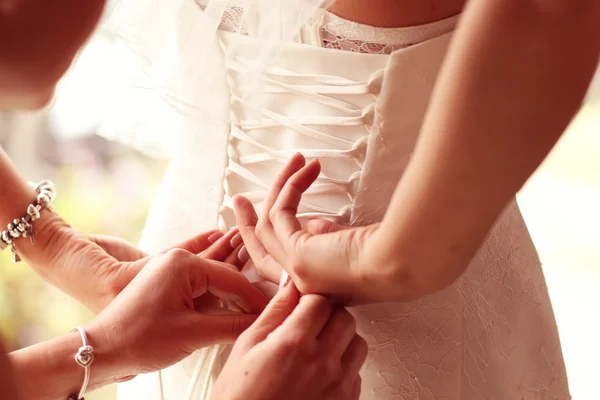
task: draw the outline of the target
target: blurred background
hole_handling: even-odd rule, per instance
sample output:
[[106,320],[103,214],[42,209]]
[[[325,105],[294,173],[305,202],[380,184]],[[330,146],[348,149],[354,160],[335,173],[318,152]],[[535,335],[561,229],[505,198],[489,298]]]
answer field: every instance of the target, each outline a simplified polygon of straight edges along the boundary
[[[45,178],[55,180],[60,191],[55,208],[73,225],[84,232],[109,234],[127,239],[135,243],[139,239],[150,204],[168,161],[145,156],[117,143],[106,141],[94,134],[110,95],[98,72],[110,43],[108,37],[105,43],[98,41],[90,45],[82,54],[77,67],[72,69],[62,83],[55,102],[50,108],[36,114],[0,113],[0,144],[15,162],[23,175],[33,181]],[[519,194],[519,202],[542,260],[560,331],[573,396],[575,400],[600,400],[600,368],[597,364],[600,357],[600,193],[600,82],[596,80],[589,100],[552,154]],[[0,256],[0,327],[10,349],[17,349],[66,333],[76,325],[83,324],[93,316],[80,305],[44,282],[24,264],[11,264],[9,251]],[[116,400],[114,385],[91,394],[87,400]]]

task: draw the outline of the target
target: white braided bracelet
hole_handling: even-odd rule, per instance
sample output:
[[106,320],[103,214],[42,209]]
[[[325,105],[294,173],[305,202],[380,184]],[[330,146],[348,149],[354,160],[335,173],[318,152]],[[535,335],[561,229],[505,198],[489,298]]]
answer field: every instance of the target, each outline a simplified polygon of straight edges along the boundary
[[79,366],[81,366],[85,371],[84,379],[80,390],[77,395],[73,394],[69,396],[68,400],[85,400],[84,396],[86,392],[89,383],[90,375],[90,367],[94,360],[94,348],[88,344],[87,337],[85,330],[81,327],[76,327],[72,332],[78,331],[81,337],[83,345],[79,349],[75,356],[75,360]]
[[54,183],[48,180],[44,180],[36,184],[30,182],[29,185],[37,191],[37,196],[35,204],[30,204],[27,208],[25,216],[19,219],[15,219],[8,224],[7,228],[0,233],[0,253],[10,246],[12,251],[12,260],[14,264],[20,261],[15,242],[19,237],[28,237],[32,244],[35,242],[34,237],[36,233],[33,229],[32,225],[34,221],[40,218],[40,212],[44,209],[48,209],[52,211],[50,205],[56,196],[56,191]]

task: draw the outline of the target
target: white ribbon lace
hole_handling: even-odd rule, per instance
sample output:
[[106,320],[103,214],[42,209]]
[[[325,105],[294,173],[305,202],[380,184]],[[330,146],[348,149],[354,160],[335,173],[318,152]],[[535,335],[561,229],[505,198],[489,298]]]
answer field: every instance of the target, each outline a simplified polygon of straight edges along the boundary
[[[351,127],[371,125],[374,112],[374,103],[379,93],[380,83],[383,74],[382,70],[373,75],[370,80],[359,82],[331,75],[307,74],[272,67],[266,69],[260,77],[264,83],[262,90],[264,94],[292,94],[329,107],[338,115],[328,116],[286,116],[274,111],[255,101],[248,100],[238,93],[232,94],[232,104],[250,111],[259,116],[257,119],[244,119],[232,111],[231,131],[228,152],[229,161],[224,182],[224,196],[221,211],[232,209],[232,197],[237,194],[243,195],[254,203],[265,198],[270,187],[270,183],[263,180],[250,170],[250,166],[274,160],[283,165],[294,154],[300,151],[306,158],[331,159],[345,158],[355,160],[357,169],[344,179],[334,179],[322,173],[315,184],[308,189],[307,194],[325,195],[335,193],[346,193],[349,202],[340,209],[327,208],[305,200],[300,204],[307,211],[300,214],[298,218],[326,218],[341,222],[348,221],[356,192],[357,182],[361,176],[364,158],[366,154],[368,130],[359,139],[354,141],[319,130],[319,127],[330,126]],[[297,134],[312,138],[328,146],[330,148],[298,148],[281,150],[257,139],[251,134],[255,131],[264,130],[279,126],[285,127]],[[249,60],[233,56],[226,63],[227,71],[241,74],[248,73],[252,66]],[[261,189],[240,193],[234,193],[228,181],[233,174],[252,183]],[[349,95],[370,95],[374,101],[365,107],[358,107],[343,97]],[[235,144],[236,140],[247,143],[258,149],[259,153],[249,154],[241,154]],[[221,214],[219,224],[222,229],[228,228]]]

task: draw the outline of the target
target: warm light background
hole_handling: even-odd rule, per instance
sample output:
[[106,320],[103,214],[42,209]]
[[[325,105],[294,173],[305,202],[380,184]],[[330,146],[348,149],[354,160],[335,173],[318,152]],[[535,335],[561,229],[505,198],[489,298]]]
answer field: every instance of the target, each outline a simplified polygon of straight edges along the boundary
[[[107,67],[103,43],[96,43],[83,55],[80,69],[75,69],[65,80],[54,108],[43,113],[28,115],[0,114],[0,143],[14,159],[24,176],[33,180],[49,178],[57,182],[59,190],[57,209],[72,224],[83,231],[115,235],[134,241],[138,240],[149,205],[164,170],[165,162],[148,159],[127,148],[90,136],[110,95],[102,90],[105,85],[95,72]],[[600,101],[584,108],[552,155],[520,193],[519,202],[536,245],[540,253],[556,314],[574,400],[600,400],[600,233]],[[0,257],[0,327],[11,348],[19,348],[68,332],[73,326],[84,323],[92,316],[75,302],[43,282],[25,265],[11,265],[7,252]],[[87,400],[112,400],[116,398],[116,388],[110,387],[87,396]]]

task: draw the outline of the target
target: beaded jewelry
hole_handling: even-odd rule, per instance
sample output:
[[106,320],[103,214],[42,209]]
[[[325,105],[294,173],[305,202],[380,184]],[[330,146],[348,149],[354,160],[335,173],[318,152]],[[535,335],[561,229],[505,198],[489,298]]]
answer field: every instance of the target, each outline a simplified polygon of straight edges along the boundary
[[10,246],[12,251],[12,259],[13,263],[17,263],[21,260],[17,252],[17,248],[15,242],[18,238],[22,237],[29,238],[32,244],[35,243],[35,238],[36,233],[33,228],[33,222],[40,218],[40,213],[44,208],[53,211],[50,205],[56,196],[56,189],[54,183],[48,180],[44,180],[36,184],[30,182],[29,185],[36,190],[37,196],[35,204],[30,204],[27,208],[25,216],[19,219],[15,219],[7,225],[7,228],[0,233],[0,253]]

